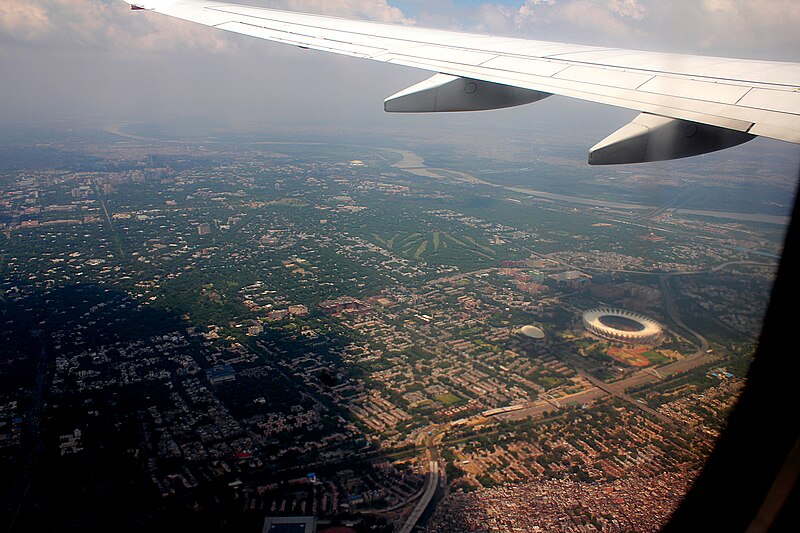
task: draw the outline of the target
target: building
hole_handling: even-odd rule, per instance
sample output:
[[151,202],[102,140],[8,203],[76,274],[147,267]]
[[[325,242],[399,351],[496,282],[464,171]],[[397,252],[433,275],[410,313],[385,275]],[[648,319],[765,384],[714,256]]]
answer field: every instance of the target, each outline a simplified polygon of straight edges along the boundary
[[202,223],[198,225],[198,235],[202,236],[207,235],[211,233],[211,228],[210,224],[206,223]]
[[289,311],[285,309],[281,310],[274,310],[268,313],[267,318],[268,320],[273,321],[283,320],[289,316]]
[[358,313],[366,311],[371,308],[369,304],[353,297],[345,296],[332,300],[322,301],[319,306],[322,311],[336,315],[341,314],[346,312],[351,313]]
[[545,333],[541,328],[531,325],[525,325],[520,328],[517,333],[529,338],[533,339],[540,340],[545,338]]
[[316,520],[312,517],[267,517],[263,526],[262,533],[316,533]]
[[82,437],[82,433],[80,429],[75,429],[72,434],[61,435],[59,447],[61,456],[76,454],[83,450],[81,438]]
[[236,377],[236,370],[230,365],[225,365],[217,366],[206,371],[206,375],[209,381],[212,385],[224,382],[234,381]]
[[550,278],[574,290],[583,290],[589,288],[591,284],[592,277],[589,275],[579,271],[568,271],[551,275]]
[[288,309],[289,314],[293,316],[300,316],[307,315],[309,312],[308,308],[304,305],[290,305]]

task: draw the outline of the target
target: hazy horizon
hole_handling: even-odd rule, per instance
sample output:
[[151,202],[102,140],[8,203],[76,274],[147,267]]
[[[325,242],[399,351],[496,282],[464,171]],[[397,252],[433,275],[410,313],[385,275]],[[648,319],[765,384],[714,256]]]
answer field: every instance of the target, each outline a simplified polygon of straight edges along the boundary
[[[0,89],[0,120],[35,124],[172,120],[226,127],[272,130],[287,127],[352,128],[374,130],[418,129],[451,123],[477,126],[487,133],[513,125],[521,127],[530,122],[565,122],[564,137],[572,137],[577,125],[596,116],[617,121],[607,125],[606,134],[627,121],[634,113],[598,105],[576,107],[563,99],[552,98],[523,109],[461,117],[400,117],[382,112],[383,98],[431,75],[425,71],[315,52],[220,31],[152,13],[131,11],[122,0],[5,0],[0,7],[0,67],[5,79]],[[243,3],[409,24],[567,42],[701,54],[797,61],[800,37],[794,29],[800,24],[800,6],[790,1],[719,0],[664,2],[637,0],[418,1],[354,0],[238,0]]]

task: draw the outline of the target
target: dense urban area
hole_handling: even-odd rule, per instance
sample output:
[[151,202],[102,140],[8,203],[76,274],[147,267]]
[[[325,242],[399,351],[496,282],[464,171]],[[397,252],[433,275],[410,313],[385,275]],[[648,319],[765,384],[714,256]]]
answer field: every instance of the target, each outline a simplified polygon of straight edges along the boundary
[[[793,180],[744,168],[710,172],[697,162],[683,173],[574,169],[552,157],[520,170],[519,163],[437,151],[436,146],[388,147],[290,142],[157,141],[115,130],[67,140],[20,141],[3,146],[0,188],[0,485],[4,498],[3,525],[11,531],[126,529],[139,530],[179,521],[184,527],[213,524],[218,530],[257,531],[276,517],[307,517],[320,532],[337,525],[361,532],[656,531],[676,508],[710,452],[744,383],[774,276],[787,217],[774,200],[792,201]],[[640,343],[586,329],[585,312],[597,308],[623,311],[658,324],[657,339]],[[636,331],[633,321],[618,317],[603,324],[619,331]],[[736,198],[745,197],[755,213],[743,215]]]

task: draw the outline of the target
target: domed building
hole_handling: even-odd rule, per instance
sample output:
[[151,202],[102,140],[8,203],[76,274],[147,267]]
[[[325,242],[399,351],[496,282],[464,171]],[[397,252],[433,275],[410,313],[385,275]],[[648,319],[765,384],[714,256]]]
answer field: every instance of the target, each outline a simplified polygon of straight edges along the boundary
[[544,339],[545,335],[544,331],[540,328],[536,326],[530,325],[524,325],[516,332],[528,338],[539,340]]

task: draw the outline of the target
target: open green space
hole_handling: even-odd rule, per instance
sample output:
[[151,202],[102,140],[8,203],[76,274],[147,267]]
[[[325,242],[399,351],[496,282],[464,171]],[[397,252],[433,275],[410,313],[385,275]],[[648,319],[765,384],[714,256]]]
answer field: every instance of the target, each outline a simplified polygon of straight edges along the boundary
[[445,406],[448,407],[464,403],[463,399],[451,393],[445,393],[434,398],[436,401],[441,403]]

